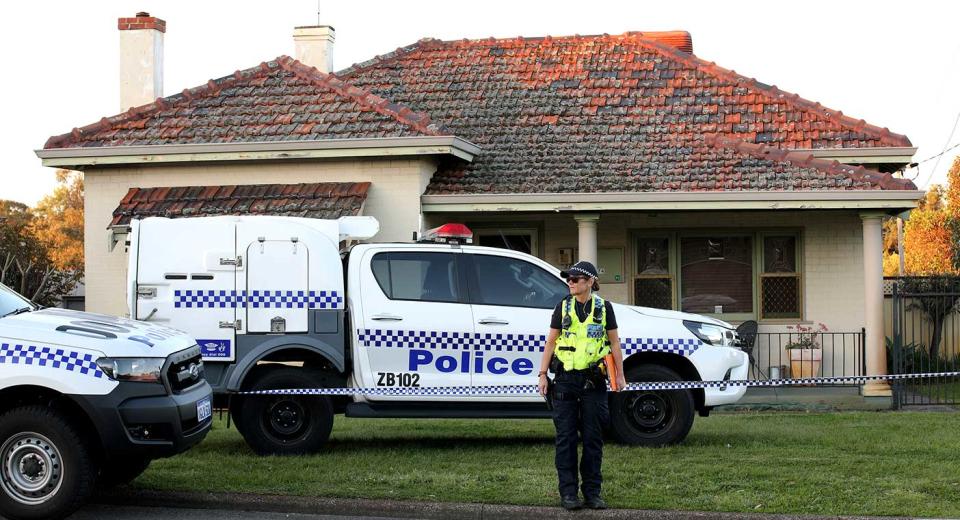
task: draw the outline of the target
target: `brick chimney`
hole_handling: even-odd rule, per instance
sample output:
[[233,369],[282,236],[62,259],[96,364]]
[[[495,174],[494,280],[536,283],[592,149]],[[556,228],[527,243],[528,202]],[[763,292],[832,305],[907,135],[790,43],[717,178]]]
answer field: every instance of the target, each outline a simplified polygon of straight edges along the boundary
[[118,18],[118,27],[120,34],[120,56],[119,67],[120,89],[120,105],[121,111],[153,102],[157,98],[163,96],[163,46],[166,24],[164,20],[151,16],[146,12],[139,12],[132,18]]
[[315,67],[322,72],[328,73],[333,71],[333,49],[335,38],[335,29],[330,26],[304,26],[295,28],[294,32],[295,52],[295,59],[309,66]]

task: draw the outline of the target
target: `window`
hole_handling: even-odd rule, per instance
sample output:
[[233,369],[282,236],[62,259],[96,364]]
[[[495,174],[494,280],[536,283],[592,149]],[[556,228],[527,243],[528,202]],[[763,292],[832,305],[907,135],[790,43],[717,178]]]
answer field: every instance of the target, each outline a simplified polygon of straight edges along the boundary
[[558,278],[538,266],[519,259],[489,255],[473,255],[476,276],[477,290],[472,295],[475,304],[526,307],[553,309],[569,292],[566,284]]
[[517,251],[538,256],[537,231],[534,229],[515,229],[511,228],[503,229],[479,228],[481,229],[474,229],[475,241],[477,245],[488,247],[493,247]]
[[799,233],[778,231],[730,232],[698,231],[678,231],[636,236],[636,267],[632,274],[634,282],[634,305],[713,315],[733,320],[750,319],[802,319],[801,241]]
[[372,261],[372,271],[380,287],[388,298],[395,300],[429,301],[440,302],[459,302],[458,276],[454,254],[444,253],[392,252],[376,254]]
[[673,308],[673,278],[670,272],[669,238],[665,237],[639,238],[637,252],[637,274],[634,281],[635,305],[669,310]]
[[761,318],[775,319],[780,318],[799,318],[801,305],[800,296],[800,275],[797,268],[797,251],[796,236],[786,236],[771,235],[763,237],[762,265],[763,269],[760,275],[760,284]]
[[680,239],[681,310],[685,312],[704,313],[753,313],[753,259],[752,238],[748,236],[708,236],[706,237],[684,237]]

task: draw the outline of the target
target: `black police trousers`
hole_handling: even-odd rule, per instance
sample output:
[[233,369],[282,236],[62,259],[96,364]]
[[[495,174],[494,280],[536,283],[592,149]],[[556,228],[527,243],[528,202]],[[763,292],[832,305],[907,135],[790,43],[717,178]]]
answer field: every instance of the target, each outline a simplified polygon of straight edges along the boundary
[[600,496],[602,480],[601,471],[603,443],[603,431],[609,420],[609,413],[606,384],[587,383],[591,378],[586,371],[561,371],[556,377],[552,388],[553,396],[553,419],[556,430],[556,446],[555,463],[558,475],[560,497],[577,496],[578,486],[577,459],[578,445],[578,432],[582,438],[583,448],[579,466],[579,472],[582,479],[582,492],[585,499]]

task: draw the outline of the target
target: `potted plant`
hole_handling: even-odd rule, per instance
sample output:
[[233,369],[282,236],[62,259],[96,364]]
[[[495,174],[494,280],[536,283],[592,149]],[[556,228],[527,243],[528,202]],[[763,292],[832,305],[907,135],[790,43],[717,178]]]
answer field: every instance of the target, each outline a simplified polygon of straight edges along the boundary
[[791,371],[791,378],[798,379],[818,377],[821,364],[821,347],[818,336],[829,329],[820,322],[817,327],[800,325],[786,327],[796,331],[796,335],[790,333],[790,339],[784,348],[790,353]]

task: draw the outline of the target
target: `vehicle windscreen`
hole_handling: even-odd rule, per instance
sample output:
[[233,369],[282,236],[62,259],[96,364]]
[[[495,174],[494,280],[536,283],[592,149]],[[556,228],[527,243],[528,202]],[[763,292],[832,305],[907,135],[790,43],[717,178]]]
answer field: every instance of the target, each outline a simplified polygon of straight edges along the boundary
[[19,310],[25,308],[32,309],[35,307],[32,303],[4,285],[0,284],[0,317],[17,312]]

